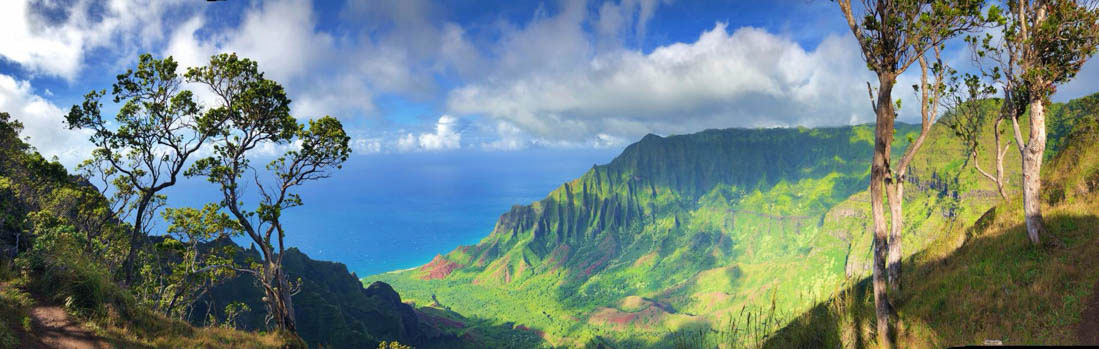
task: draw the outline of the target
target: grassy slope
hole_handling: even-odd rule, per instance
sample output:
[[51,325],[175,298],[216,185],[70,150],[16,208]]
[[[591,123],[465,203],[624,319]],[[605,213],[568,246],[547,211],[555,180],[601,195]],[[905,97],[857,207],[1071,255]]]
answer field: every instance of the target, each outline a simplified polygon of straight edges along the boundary
[[[925,249],[908,260],[909,271],[905,278],[907,289],[897,308],[901,322],[900,341],[906,347],[933,347],[980,344],[987,340],[1001,340],[1006,344],[1078,344],[1077,327],[1099,278],[1099,127],[1094,116],[1077,123],[1072,135],[1062,142],[1064,148],[1043,168],[1046,223],[1050,233],[1065,243],[1063,248],[1035,247],[1026,239],[1020,198],[1015,195],[959,228],[946,230]],[[872,303],[865,280],[858,285],[844,290],[795,321],[769,343],[777,347],[815,345],[862,347],[873,345],[873,314]]]
[[[39,306],[59,306],[74,320],[114,347],[281,347],[290,342],[274,336],[217,328],[199,328],[155,314],[113,281],[105,254],[119,256],[117,244],[104,246],[101,242],[119,232],[108,223],[81,231],[76,229],[73,222],[101,222],[113,219],[105,205],[105,198],[85,181],[69,174],[61,164],[47,160],[19,138],[20,125],[11,121],[8,114],[0,112],[0,348],[17,347],[39,347],[40,331],[29,316],[32,309]],[[51,319],[60,320],[53,311]]]
[[[112,284],[105,284],[94,278],[84,278],[75,275],[88,275],[80,272],[65,275],[74,279],[61,284],[54,276],[64,272],[56,272],[47,277],[35,274],[17,275],[9,265],[4,264],[0,273],[0,348],[11,348],[33,346],[38,342],[36,330],[30,323],[29,311],[37,305],[62,304],[72,318],[112,347],[143,348],[221,348],[225,347],[248,348],[282,348],[286,342],[277,335],[242,331],[221,327],[194,327],[176,319],[169,319],[138,306]],[[76,304],[71,299],[78,299],[80,293],[97,293],[104,297],[101,302],[90,306]]]

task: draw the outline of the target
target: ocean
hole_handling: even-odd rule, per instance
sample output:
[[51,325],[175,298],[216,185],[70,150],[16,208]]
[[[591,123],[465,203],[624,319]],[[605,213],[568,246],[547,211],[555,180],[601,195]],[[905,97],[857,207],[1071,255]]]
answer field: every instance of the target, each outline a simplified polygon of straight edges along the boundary
[[[343,263],[360,277],[390,271],[415,267],[427,263],[437,254],[445,254],[460,245],[475,244],[490,233],[497,219],[513,205],[526,204],[543,198],[551,191],[565,182],[580,176],[594,165],[608,163],[621,149],[586,149],[566,150],[537,149],[518,151],[461,151],[354,155],[332,177],[307,184],[299,190],[304,205],[286,210],[282,221],[287,230],[286,242],[289,247],[297,247],[312,258]],[[186,180],[167,191],[170,206],[200,206],[220,199],[216,187],[200,178]],[[247,249],[251,241],[242,237],[235,240]],[[152,232],[162,231],[166,226],[161,221]],[[256,195],[254,188],[246,187],[246,194]],[[257,158],[254,165],[263,165]]]

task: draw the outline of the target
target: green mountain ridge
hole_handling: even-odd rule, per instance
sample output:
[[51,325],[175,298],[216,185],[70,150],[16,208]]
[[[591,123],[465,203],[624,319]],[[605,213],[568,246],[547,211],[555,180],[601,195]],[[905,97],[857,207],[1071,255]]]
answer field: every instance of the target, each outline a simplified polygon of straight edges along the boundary
[[[788,321],[828,296],[846,281],[868,275],[871,243],[866,185],[871,147],[871,128],[865,125],[835,128],[741,129],[711,130],[689,135],[663,137],[648,135],[607,164],[597,166],[530,205],[515,206],[501,216],[492,232],[477,245],[459,247],[420,268],[364,277],[362,281],[385,280],[423,310],[438,305],[462,313],[535,330],[542,338],[526,345],[581,345],[599,343],[647,346],[670,344],[669,332],[691,328],[715,328],[747,310],[775,307],[781,321]],[[963,229],[1000,200],[992,185],[978,175],[953,132],[941,122],[933,126],[931,135],[911,166],[906,185],[904,254],[915,254],[949,231]],[[1065,145],[1076,121],[1094,112],[1095,95],[1049,107],[1050,158]],[[915,125],[898,124],[893,154],[897,159],[919,131]],[[1004,160],[1009,193],[1018,191],[1018,152],[1012,149]],[[986,131],[980,162],[990,167],[992,134]],[[999,100],[984,100],[986,112],[996,112]]]
[[[650,135],[630,146],[607,165],[596,166],[577,179],[562,185],[542,200],[526,206],[516,206],[500,217],[493,232],[477,245],[461,247],[417,270],[391,273],[363,278],[383,280],[417,301],[434,296],[460,313],[489,317],[495,310],[520,316],[508,319],[546,332],[549,343],[568,344],[553,336],[620,336],[624,341],[659,337],[667,328],[720,321],[726,311],[766,297],[764,289],[820,287],[840,283],[847,245],[819,228],[826,212],[866,186],[870,148],[870,126],[864,126],[812,129],[712,130],[690,135],[663,137]],[[783,294],[779,301],[792,307],[808,306],[808,300],[797,294]],[[787,277],[761,272],[773,268],[792,268]],[[897,133],[907,135],[918,130],[915,126],[901,124]],[[818,274],[812,278],[798,278],[803,274]],[[818,266],[831,272],[819,273]]]
[[[364,287],[343,263],[313,260],[295,247],[285,251],[284,264],[290,278],[302,280],[301,292],[295,296],[295,308],[299,324],[299,335],[309,344],[335,348],[376,347],[379,341],[398,341],[404,344],[422,346],[432,342],[438,345],[458,342],[458,338],[442,332],[426,322],[421,322],[413,308],[401,302],[401,297],[389,285],[379,282]],[[258,331],[266,328],[262,301],[263,293],[250,274],[238,276],[212,288],[206,296],[200,298],[188,321],[196,325],[205,325],[209,316],[219,319],[226,319],[224,306],[232,302],[242,302],[252,310],[236,317],[236,328],[249,331]],[[215,241],[212,245],[218,246],[229,244],[238,249],[237,255],[238,263],[259,258],[259,252],[253,249],[244,249],[226,239]]]

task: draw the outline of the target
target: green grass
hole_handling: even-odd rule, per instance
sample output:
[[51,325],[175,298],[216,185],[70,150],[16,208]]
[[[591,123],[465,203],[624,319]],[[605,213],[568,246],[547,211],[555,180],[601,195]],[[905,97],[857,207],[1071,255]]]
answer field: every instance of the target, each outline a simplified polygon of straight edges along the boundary
[[[1017,203],[1004,205],[993,209],[990,215],[966,228],[950,232],[934,243],[925,251],[908,260],[904,294],[897,303],[900,325],[899,339],[902,347],[935,347],[980,344],[989,339],[1001,340],[1006,344],[1076,345],[1076,326],[1099,277],[1099,203],[1094,200],[1050,207],[1046,213],[1048,230],[1067,245],[1063,248],[1033,246],[1026,237],[1021,208]],[[776,347],[799,346],[819,343],[842,344],[846,347],[872,346],[874,341],[872,301],[865,282],[840,290],[854,295],[853,300],[835,297],[817,306],[779,333],[770,344]],[[836,307],[842,300],[847,300],[846,306]]]
[[[1062,142],[1058,152],[1043,168],[1044,215],[1048,232],[1042,239],[1063,241],[1064,247],[1035,246],[1027,240],[1020,198],[1016,195],[978,214],[965,214],[958,224],[952,226],[906,260],[903,295],[894,299],[899,321],[898,339],[902,347],[936,347],[981,344],[986,340],[999,340],[1006,344],[1077,345],[1077,327],[1099,280],[1099,181],[1091,180],[1098,177],[1099,150],[1097,118],[1091,117],[1072,121],[1076,126],[1067,142]],[[773,347],[814,346],[874,347],[873,305],[865,278],[860,284],[840,288],[829,301],[822,302],[777,333],[768,344]]]

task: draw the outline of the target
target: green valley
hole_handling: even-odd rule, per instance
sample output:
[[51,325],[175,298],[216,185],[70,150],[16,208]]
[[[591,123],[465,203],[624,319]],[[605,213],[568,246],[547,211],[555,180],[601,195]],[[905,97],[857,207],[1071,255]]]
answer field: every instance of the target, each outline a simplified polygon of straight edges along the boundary
[[[596,166],[582,176],[559,187],[542,200],[509,210],[500,217],[494,230],[477,245],[459,247],[419,268],[364,277],[364,282],[385,281],[421,309],[445,309],[533,332],[543,339],[527,345],[578,346],[602,343],[612,345],[671,346],[682,332],[700,328],[721,328],[732,322],[744,322],[749,315],[771,312],[767,331],[773,331],[833,295],[836,290],[869,274],[871,246],[867,181],[871,127],[859,126],[840,128],[800,129],[711,130],[689,135],[662,137],[650,135],[630,146],[608,164]],[[963,146],[943,122],[935,125],[923,151],[911,165],[906,203],[905,255],[917,254],[954,232],[962,231],[1000,200],[993,185],[968,164]],[[1051,107],[1051,154],[1074,140],[1067,133],[1081,120],[1094,119],[1093,96]],[[896,148],[903,149],[919,129],[899,123]],[[1004,162],[1008,178],[1018,177],[1018,153],[1012,151]],[[1020,183],[1011,179],[1007,191],[1017,194]],[[996,102],[983,106],[988,113],[999,108]],[[980,161],[990,161],[988,150]]]
[[1099,345],[1099,61],[1099,0],[911,0],[752,1],[556,0],[545,1],[313,0],[167,1],[133,0],[0,0],[0,248],[0,348],[376,348],[380,349],[585,348],[597,349],[922,348],[1015,345]]

